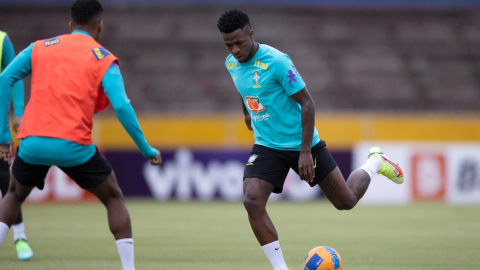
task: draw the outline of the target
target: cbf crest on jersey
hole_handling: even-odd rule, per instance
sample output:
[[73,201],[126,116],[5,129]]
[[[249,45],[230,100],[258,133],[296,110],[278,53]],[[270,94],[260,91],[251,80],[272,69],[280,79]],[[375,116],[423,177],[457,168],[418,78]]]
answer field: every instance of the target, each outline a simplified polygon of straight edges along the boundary
[[261,82],[261,72],[258,70],[256,70],[252,72],[253,83],[256,85],[259,85]]
[[265,110],[265,107],[262,105],[258,96],[257,97],[253,96],[246,96],[245,99],[247,105],[250,111],[257,113]]

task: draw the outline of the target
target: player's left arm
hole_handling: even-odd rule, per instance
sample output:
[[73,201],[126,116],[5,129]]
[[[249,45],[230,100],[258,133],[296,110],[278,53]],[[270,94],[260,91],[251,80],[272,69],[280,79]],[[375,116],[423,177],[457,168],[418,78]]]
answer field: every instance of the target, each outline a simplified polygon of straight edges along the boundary
[[152,165],[158,165],[162,163],[161,155],[160,151],[152,147],[148,144],[140,127],[134,110],[130,103],[130,101],[126,94],[123,79],[118,64],[114,62],[106,72],[102,80],[102,86],[104,87],[105,93],[109,99],[115,111],[120,122],[130,136],[134,141],[144,157],[149,158]]
[[313,159],[311,152],[311,148],[315,126],[314,128],[315,118],[315,104],[306,87],[291,96],[296,102],[300,104],[301,108],[301,114],[302,134],[301,147],[299,159],[299,174],[301,179],[309,182],[313,182],[315,174]]
[[[21,124],[24,108],[24,89],[23,80],[19,80],[18,82],[13,85],[12,92],[12,96],[14,111],[14,116],[12,126],[14,131],[17,132]],[[4,40],[3,48],[2,61],[2,70],[6,68],[15,58],[15,53],[13,44],[7,35]]]
[[311,152],[311,148],[315,126],[314,128],[315,116],[315,104],[308,91],[305,83],[288,55],[283,55],[276,58],[275,64],[276,78],[288,95],[298,103],[301,107],[301,114],[302,136],[299,160],[299,175],[301,179],[312,183],[315,175],[313,159]]

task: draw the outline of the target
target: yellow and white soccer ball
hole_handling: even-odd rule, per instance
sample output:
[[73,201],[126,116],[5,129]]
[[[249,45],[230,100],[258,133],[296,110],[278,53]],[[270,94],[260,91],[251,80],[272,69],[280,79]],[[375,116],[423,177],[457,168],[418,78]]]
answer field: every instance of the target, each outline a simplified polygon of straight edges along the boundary
[[342,270],[342,261],[340,256],[338,252],[337,252],[332,248],[325,246],[319,246],[309,251],[304,260],[303,267],[304,265],[304,270]]

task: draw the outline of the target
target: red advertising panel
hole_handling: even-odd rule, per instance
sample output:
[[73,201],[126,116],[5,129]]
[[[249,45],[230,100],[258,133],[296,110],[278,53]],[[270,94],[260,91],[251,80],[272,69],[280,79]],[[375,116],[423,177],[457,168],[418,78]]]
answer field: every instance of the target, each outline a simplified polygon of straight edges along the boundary
[[447,185],[446,164],[446,160],[444,154],[436,153],[414,153],[411,158],[412,186],[411,184],[412,192],[412,199],[416,201],[428,201],[432,200],[436,201],[445,199]]

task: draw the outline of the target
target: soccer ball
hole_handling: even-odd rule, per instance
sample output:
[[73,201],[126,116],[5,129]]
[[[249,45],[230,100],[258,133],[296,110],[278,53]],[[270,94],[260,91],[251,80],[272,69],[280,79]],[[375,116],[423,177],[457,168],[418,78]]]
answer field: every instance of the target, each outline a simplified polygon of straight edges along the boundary
[[304,270],[342,270],[342,261],[340,256],[338,252],[331,248],[326,246],[320,246],[311,250],[306,256],[304,260],[303,267],[304,265]]

